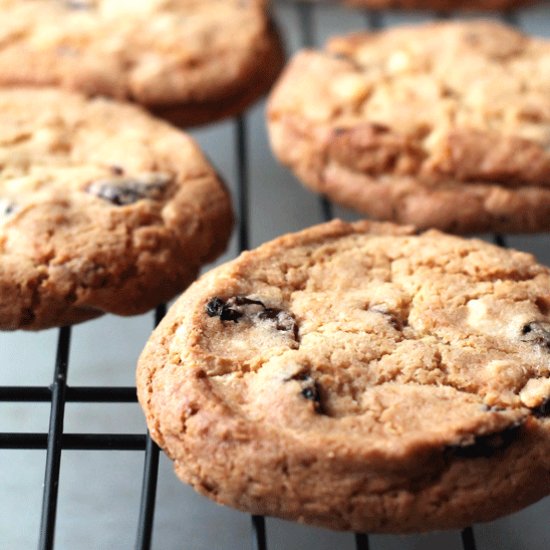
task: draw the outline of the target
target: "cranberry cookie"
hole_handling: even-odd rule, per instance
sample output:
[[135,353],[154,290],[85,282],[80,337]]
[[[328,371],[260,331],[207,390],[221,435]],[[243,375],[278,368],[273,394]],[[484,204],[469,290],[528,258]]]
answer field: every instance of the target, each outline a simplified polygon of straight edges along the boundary
[[534,232],[550,230],[550,41],[528,37],[507,26],[489,21],[440,22],[416,27],[400,27],[379,32],[333,39],[324,51],[306,51],[296,54],[270,98],[268,121],[273,150],[280,160],[291,168],[306,185],[340,203],[378,219],[409,223],[421,228],[434,227],[452,232],[500,231],[505,232]]
[[139,399],[152,434],[174,462],[177,475],[211,499],[254,513],[273,515],[337,529],[377,532],[403,532],[457,528],[510,513],[550,493],[550,269],[537,264],[531,255],[432,231],[417,235],[409,228],[367,221],[351,224],[335,221],[276,239],[206,274],[186,291],[152,335],[140,359],[137,377]]
[[47,0],[36,1],[0,0],[0,85],[52,85],[80,91],[90,95],[104,95],[138,102],[166,118],[183,125],[199,124],[235,114],[265,93],[276,77],[283,63],[283,54],[279,39],[267,16],[265,0]]
[[193,141],[186,135],[137,108],[102,99],[90,100],[72,93],[48,89],[4,89],[0,94],[0,329],[39,329],[78,322],[109,312],[125,315],[141,313],[177,294],[193,280],[202,264],[218,255],[225,247],[233,223],[228,194],[214,171]]

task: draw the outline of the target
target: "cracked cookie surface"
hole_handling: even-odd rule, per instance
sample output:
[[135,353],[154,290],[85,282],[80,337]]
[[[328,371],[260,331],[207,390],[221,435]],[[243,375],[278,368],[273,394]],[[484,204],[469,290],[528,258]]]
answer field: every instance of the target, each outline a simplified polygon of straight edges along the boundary
[[278,35],[269,21],[264,0],[72,0],[0,0],[0,86],[22,85],[59,86],[91,95],[104,95],[140,103],[162,116],[182,125],[200,124],[238,113],[267,91],[282,66],[283,54]]
[[[254,513],[273,515],[339,529],[376,532],[404,532],[463,527],[517,510],[550,492],[550,270],[536,263],[532,255],[500,248],[478,240],[466,240],[433,230],[416,236],[411,228],[367,221],[350,224],[337,221],[278,238],[203,276],[186,291],[152,335],[140,359],[137,373],[138,395],[153,437],[174,461],[176,473],[200,492],[220,502]],[[285,323],[272,320],[281,313]]]
[[268,122],[272,147],[278,158],[292,169],[306,185],[340,203],[379,219],[413,224],[421,228],[434,227],[451,232],[533,232],[550,230],[550,42],[526,36],[504,25],[487,21],[462,21],[396,28],[372,34],[360,34],[331,40],[324,51],[303,51],[295,56],[273,91],[268,108]]
[[193,280],[202,264],[214,258],[225,248],[232,227],[232,215],[229,197],[223,185],[196,145],[187,135],[137,108],[104,99],[88,100],[79,95],[50,89],[0,89],[0,329],[38,329],[78,322],[109,312],[125,315],[142,313],[177,294]]

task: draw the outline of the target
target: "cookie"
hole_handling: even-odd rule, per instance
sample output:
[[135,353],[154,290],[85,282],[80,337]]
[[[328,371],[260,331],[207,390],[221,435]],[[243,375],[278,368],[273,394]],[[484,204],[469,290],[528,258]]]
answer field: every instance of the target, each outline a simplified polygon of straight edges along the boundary
[[433,23],[416,27],[400,27],[375,33],[333,39],[323,51],[302,51],[292,60],[269,99],[268,122],[273,152],[310,188],[374,218],[411,224],[421,228],[433,227],[452,232],[534,232],[550,230],[550,42],[526,36],[505,25],[487,21]]
[[0,86],[29,85],[45,85],[58,86],[92,95],[104,95],[140,103],[164,117],[183,125],[200,124],[236,114],[266,92],[279,72],[283,62],[282,48],[278,35],[267,17],[265,2],[261,0],[143,0],[139,2],[115,0],[49,0],[38,2],[21,2],[17,0],[0,0]]
[[372,9],[387,9],[434,10],[448,11],[457,10],[511,10],[519,8],[526,5],[533,4],[533,0],[345,0],[345,3],[355,7],[364,7]]
[[225,248],[232,227],[232,213],[227,191],[196,145],[188,136],[137,108],[105,99],[89,100],[82,96],[57,89],[0,89],[0,329],[38,329],[75,323],[109,312],[124,315],[142,313],[179,293],[194,279],[201,265],[215,257]]
[[408,227],[365,221],[351,224],[335,221],[274,240],[206,274],[180,297],[150,339],[140,358],[137,377],[138,395],[152,435],[174,462],[177,475],[201,493],[221,503],[257,514],[273,515],[336,529],[376,532],[402,532],[458,528],[514,511],[550,493],[550,269],[537,264],[531,255],[497,247],[478,240],[466,240],[433,230],[417,235]]

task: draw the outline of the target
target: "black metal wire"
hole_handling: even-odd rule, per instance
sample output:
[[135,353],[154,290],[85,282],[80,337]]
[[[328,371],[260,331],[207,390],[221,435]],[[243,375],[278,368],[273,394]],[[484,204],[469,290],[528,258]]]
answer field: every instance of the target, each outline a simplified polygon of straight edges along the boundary
[[267,542],[265,520],[264,516],[260,515],[251,515],[252,535],[252,550],[267,550]]
[[65,395],[69,356],[71,331],[71,327],[62,327],[59,332],[53,383],[51,389],[52,396],[49,428],[47,440],[47,449],[43,499],[40,531],[39,550],[51,550],[54,544],[60,467],[65,404]]
[[472,526],[464,529],[461,533],[462,544],[464,550],[476,550],[476,545]]
[[166,314],[166,304],[161,304],[155,309],[154,320],[154,326],[157,327],[162,320]]
[[355,536],[355,542],[356,550],[369,550],[369,542],[368,535],[361,533],[356,533]]
[[507,244],[505,236],[501,234],[494,234],[493,237],[494,244],[503,248],[507,248]]
[[150,549],[151,545],[154,521],[154,516],[158,476],[159,454],[159,448],[147,433],[146,442],[144,468],[138,525],[138,531],[136,545],[136,550],[146,550]]
[[[100,403],[133,403],[137,402],[136,390],[135,387],[72,387],[66,386],[65,391],[65,402]],[[50,402],[52,397],[52,392],[50,387],[5,386],[0,388],[0,402]]]
[[333,206],[332,204],[326,197],[322,196],[320,199],[320,203],[322,215],[324,221],[328,221],[334,218]]
[[[98,450],[143,451],[146,447],[146,436],[139,434],[62,434],[59,442],[61,450]],[[0,433],[0,449],[30,449],[43,450],[48,448],[48,433]]]
[[[148,431],[146,438],[144,466],[138,525],[136,544],[136,550],[149,550],[151,546],[152,537],[154,522],[154,515],[158,480],[159,448],[151,438]],[[162,304],[157,307],[155,311],[155,328],[159,324],[166,313],[166,305]]]
[[239,222],[238,227],[238,247],[240,252],[249,249],[249,178],[247,156],[248,151],[247,134],[247,127],[245,114],[235,119],[235,137],[236,149],[237,171],[237,195],[238,217]]
[[14,386],[5,386],[0,388],[0,402],[50,402],[52,394],[50,387],[36,387]]

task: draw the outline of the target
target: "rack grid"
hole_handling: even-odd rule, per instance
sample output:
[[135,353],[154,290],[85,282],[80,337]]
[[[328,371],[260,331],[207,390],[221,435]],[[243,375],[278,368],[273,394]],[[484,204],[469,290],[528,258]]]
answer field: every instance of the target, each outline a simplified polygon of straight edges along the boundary
[[[137,403],[135,387],[69,386],[67,382],[71,344],[71,327],[61,327],[58,332],[53,378],[51,386],[0,386],[0,403],[50,403],[49,427],[47,433],[22,433],[8,432],[0,433],[0,449],[46,450],[46,455],[39,539],[39,550],[49,550],[54,548],[61,458],[62,452],[68,450],[139,451],[144,453],[143,475],[135,546],[136,550],[147,550],[151,548],[154,523],[159,457],[159,449],[148,434],[118,433],[64,433],[65,404],[70,402],[104,404]],[[238,220],[237,237],[238,251],[249,249],[249,167],[247,118],[245,114],[233,120],[233,139],[237,171],[236,194],[235,200]],[[281,3],[292,4],[299,27],[301,46],[310,47],[315,44],[314,21],[316,6],[309,0],[287,0]],[[256,550],[266,550],[268,546],[264,516],[251,515],[250,519],[251,527],[251,549]],[[364,20],[367,28],[373,30],[385,26],[380,12],[364,10]],[[476,550],[476,543],[472,526],[460,532],[463,550]],[[322,196],[318,201],[322,217],[326,222],[334,217],[333,205]],[[355,533],[355,550],[369,550],[369,538],[367,534]],[[518,26],[518,18],[515,10],[500,13],[502,20]],[[154,312],[152,325],[156,326],[165,314],[166,305],[159,305]],[[505,236],[494,234],[494,242],[500,246],[506,246]],[[434,18],[446,18],[449,14],[435,13]]]

